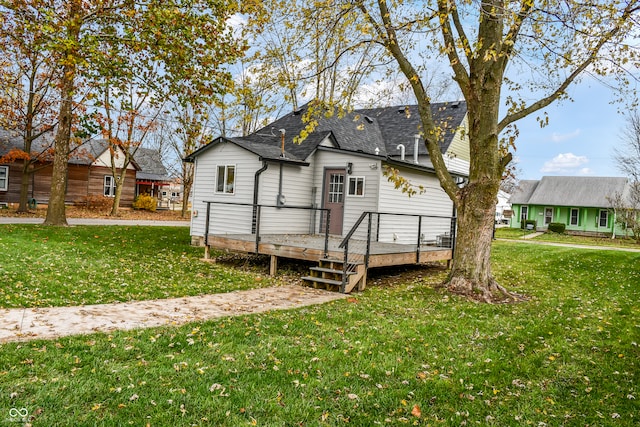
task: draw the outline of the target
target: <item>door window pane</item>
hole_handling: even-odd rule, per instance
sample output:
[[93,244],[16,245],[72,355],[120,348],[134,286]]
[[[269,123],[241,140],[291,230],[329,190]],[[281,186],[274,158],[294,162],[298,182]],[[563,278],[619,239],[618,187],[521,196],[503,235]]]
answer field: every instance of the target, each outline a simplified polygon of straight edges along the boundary
[[334,174],[330,174],[329,191],[329,203],[342,203],[343,199],[344,191],[344,174]]

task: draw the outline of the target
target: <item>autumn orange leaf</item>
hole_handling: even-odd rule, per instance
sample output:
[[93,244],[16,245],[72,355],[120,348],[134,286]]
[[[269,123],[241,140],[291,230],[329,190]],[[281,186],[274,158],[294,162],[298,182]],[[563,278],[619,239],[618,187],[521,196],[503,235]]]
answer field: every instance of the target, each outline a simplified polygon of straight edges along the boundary
[[411,412],[411,416],[412,415],[417,418],[420,418],[421,416],[421,410],[419,406],[419,405],[415,404]]

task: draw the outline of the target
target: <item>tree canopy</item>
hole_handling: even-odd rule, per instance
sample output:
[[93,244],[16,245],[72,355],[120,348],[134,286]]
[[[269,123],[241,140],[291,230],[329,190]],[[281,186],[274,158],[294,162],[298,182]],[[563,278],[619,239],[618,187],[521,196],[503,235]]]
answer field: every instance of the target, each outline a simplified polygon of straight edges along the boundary
[[[624,90],[626,99],[634,101],[638,54],[637,45],[639,0],[628,0],[588,3],[575,1],[553,2],[530,0],[513,1],[489,0],[480,2],[448,0],[431,0],[420,2],[401,0],[320,0],[295,2],[305,20],[296,27],[312,29],[317,21],[323,22],[327,39],[339,47],[325,63],[332,64],[364,46],[381,46],[384,51],[380,62],[390,61],[404,76],[414,95],[421,117],[420,132],[441,185],[457,208],[459,226],[453,264],[448,281],[448,289],[485,301],[517,297],[495,282],[491,273],[490,254],[496,199],[502,177],[513,159],[518,120],[541,112],[547,105],[568,98],[568,88],[586,78],[607,79],[608,83]],[[428,84],[428,70],[447,64],[448,72],[467,104],[469,126],[467,130],[471,157],[468,179],[463,187],[448,171],[438,144],[442,131],[432,118],[431,103],[438,100]],[[348,32],[331,30],[346,23],[350,24]],[[539,121],[544,125],[549,119],[542,114]]]

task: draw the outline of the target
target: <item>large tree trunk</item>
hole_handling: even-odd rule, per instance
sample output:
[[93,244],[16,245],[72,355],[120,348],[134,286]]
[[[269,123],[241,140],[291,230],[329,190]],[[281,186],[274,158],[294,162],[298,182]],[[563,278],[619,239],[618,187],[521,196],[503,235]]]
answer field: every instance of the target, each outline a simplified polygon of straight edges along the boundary
[[18,212],[28,212],[29,186],[29,182],[31,177],[30,168],[30,161],[25,159],[23,164],[21,180],[20,188],[20,192]]
[[59,124],[54,143],[54,157],[50,195],[46,217],[44,225],[67,225],[65,203],[68,173],[68,163],[70,147],[71,124],[72,118],[72,99],[74,87],[75,66],[71,64],[64,67],[64,72],[62,88],[63,98],[61,105],[59,116]]
[[461,190],[458,213],[458,229],[453,262],[447,283],[447,287],[451,292],[464,295],[478,301],[489,302],[518,299],[516,295],[509,293],[497,283],[492,274],[490,261],[491,247],[493,237],[497,188],[500,180],[487,180],[483,182],[471,183]]
[[124,169],[122,173],[119,177],[114,176],[114,181],[115,187],[114,198],[112,207],[110,215],[114,217],[118,215],[119,206],[123,189],[126,176],[126,170],[127,164],[125,163]]
[[45,225],[67,225],[65,206],[68,172],[68,166],[70,147],[71,127],[73,114],[72,105],[75,88],[75,79],[77,71],[77,63],[79,55],[78,48],[81,24],[80,16],[81,6],[80,1],[74,0],[69,3],[68,19],[66,28],[68,48],[60,53],[62,61],[62,74],[60,88],[62,98],[59,111],[58,128],[54,142],[54,157],[50,195],[46,218],[44,222]]
[[181,217],[186,219],[189,209],[189,199],[190,199],[193,182],[194,167],[192,163],[183,163],[183,172],[182,176],[183,188],[182,196],[183,200],[181,212]]

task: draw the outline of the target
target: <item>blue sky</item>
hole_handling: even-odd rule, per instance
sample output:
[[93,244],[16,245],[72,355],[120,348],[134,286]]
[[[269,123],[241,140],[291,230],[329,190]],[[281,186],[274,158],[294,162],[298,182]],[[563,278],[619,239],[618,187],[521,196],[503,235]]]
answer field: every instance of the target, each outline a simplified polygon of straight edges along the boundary
[[521,134],[516,142],[518,165],[520,170],[519,179],[538,179],[546,175],[575,176],[579,175],[600,176],[622,176],[612,159],[614,146],[620,142],[626,123],[625,116],[617,111],[625,111],[625,105],[609,104],[613,97],[612,90],[601,84],[589,79],[569,91],[574,101],[564,101],[559,104],[554,104],[545,110],[549,116],[549,125],[541,129],[534,115],[517,123]]

